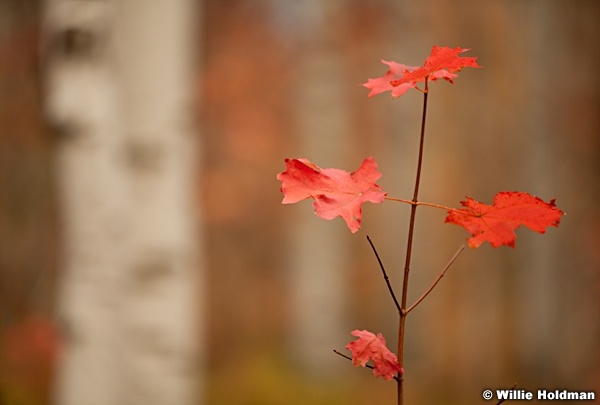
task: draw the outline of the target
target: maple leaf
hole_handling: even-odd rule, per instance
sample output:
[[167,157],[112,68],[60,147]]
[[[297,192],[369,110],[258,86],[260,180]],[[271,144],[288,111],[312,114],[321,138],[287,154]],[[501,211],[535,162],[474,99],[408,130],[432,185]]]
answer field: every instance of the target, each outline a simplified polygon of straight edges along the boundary
[[398,362],[396,355],[389,350],[386,346],[386,342],[381,333],[376,335],[366,330],[354,330],[350,334],[359,338],[349,343],[345,348],[352,352],[352,361],[355,367],[361,366],[365,367],[366,363],[371,359],[374,365],[373,372],[376,377],[381,376],[388,381],[392,379],[395,373],[403,374],[404,370]]
[[478,248],[483,242],[488,241],[494,248],[504,245],[514,247],[516,236],[514,230],[523,225],[536,232],[545,233],[547,226],[558,226],[563,212],[555,207],[555,199],[547,203],[539,198],[523,192],[499,192],[494,198],[494,202],[491,206],[478,202],[469,197],[460,204],[467,208],[449,211],[445,221],[464,227],[473,236],[467,240],[470,248]]
[[[423,66],[414,71],[405,73],[400,79],[391,82],[391,86],[397,86],[409,82],[414,83],[424,81],[428,75],[432,81],[438,78],[433,74],[442,71],[453,73],[459,71],[464,67],[480,68],[476,61],[477,57],[459,57],[458,54],[468,51],[470,48],[454,48],[433,46],[430,56],[426,58],[426,60]],[[452,84],[453,80],[456,75],[453,77],[442,76]]]
[[362,213],[361,206],[364,202],[381,203],[386,194],[375,182],[381,176],[373,157],[367,157],[362,163],[359,169],[352,173],[333,168],[322,169],[306,159],[285,159],[286,171],[278,174],[277,178],[282,182],[281,191],[284,195],[282,204],[291,204],[309,198],[314,199],[313,207],[317,216],[329,220],[339,216],[344,219],[353,234],[360,228]]
[[401,78],[404,73],[416,70],[418,67],[404,65],[392,61],[388,61],[382,59],[381,63],[388,65],[389,69],[384,76],[375,79],[369,78],[367,82],[362,85],[368,88],[371,90],[367,97],[372,97],[383,92],[388,91],[392,91],[392,97],[395,98],[399,97],[411,88],[415,87],[417,84],[407,83],[394,87],[391,85],[391,81]]
[[476,61],[477,57],[457,57],[458,54],[468,51],[468,48],[454,48],[434,46],[429,57],[426,60],[423,66],[419,67],[403,65],[395,62],[382,60],[381,62],[389,66],[389,69],[384,76],[374,79],[369,78],[367,82],[362,85],[370,89],[369,97],[391,90],[392,98],[397,98],[405,93],[411,88],[415,88],[419,82],[424,82],[426,77],[430,80],[444,79],[452,83],[457,76],[456,72],[460,70],[464,67],[472,67],[476,68],[480,67]]

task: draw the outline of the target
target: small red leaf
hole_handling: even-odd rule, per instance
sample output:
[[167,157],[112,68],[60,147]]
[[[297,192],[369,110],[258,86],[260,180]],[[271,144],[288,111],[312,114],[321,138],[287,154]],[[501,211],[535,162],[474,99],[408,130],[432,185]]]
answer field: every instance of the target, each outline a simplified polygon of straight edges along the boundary
[[365,367],[366,363],[371,359],[374,365],[373,372],[376,377],[381,376],[388,381],[392,379],[395,373],[403,374],[404,370],[398,362],[396,355],[389,350],[386,346],[386,342],[381,333],[376,335],[366,330],[355,330],[350,333],[359,339],[349,343],[345,348],[352,352],[352,361],[355,367],[361,366]]
[[[442,47],[434,46],[429,57],[426,60],[423,66],[413,72],[407,72],[402,78],[391,83],[392,86],[397,86],[409,82],[414,83],[424,81],[427,76],[432,80],[439,78],[435,76],[436,73],[445,71],[451,74],[460,70],[464,67],[469,67],[478,68],[480,67],[476,61],[477,57],[459,57],[458,54],[468,51],[470,48],[462,48],[458,47],[453,49],[448,47]],[[452,77],[443,76],[443,78],[453,83],[452,79],[457,76],[455,75]]]
[[364,202],[381,203],[386,194],[375,182],[381,175],[373,158],[365,158],[359,169],[353,173],[349,173],[343,170],[332,168],[322,169],[306,159],[285,159],[286,170],[276,176],[282,182],[281,190],[284,195],[282,204],[291,204],[309,198],[315,199],[313,205],[317,216],[329,220],[339,216],[345,220],[352,234],[359,230],[362,216],[361,206]]
[[547,203],[535,196],[522,192],[500,192],[494,198],[494,202],[491,206],[475,201],[469,197],[460,204],[467,208],[449,211],[445,222],[455,224],[463,227],[473,236],[467,240],[470,248],[478,248],[483,242],[488,241],[494,248],[504,245],[514,247],[516,236],[514,230],[523,225],[536,232],[545,233],[547,226],[558,226],[563,212],[555,207],[554,199]]
[[369,78],[367,82],[362,85],[368,88],[371,90],[367,97],[372,97],[383,92],[388,91],[392,91],[392,97],[395,98],[399,97],[408,91],[410,88],[414,88],[417,84],[413,83],[407,83],[394,87],[391,85],[391,81],[399,79],[406,72],[411,72],[419,68],[417,67],[404,65],[391,61],[381,60],[382,63],[388,65],[389,69],[384,76],[375,79]]
[[411,88],[415,88],[417,83],[425,81],[425,77],[432,81],[439,79],[444,79],[452,83],[457,76],[456,72],[460,70],[464,67],[471,67],[476,68],[480,67],[476,61],[477,57],[457,57],[458,54],[468,51],[470,49],[460,47],[454,48],[434,46],[429,57],[426,60],[423,66],[419,67],[403,65],[395,62],[382,60],[389,68],[385,75],[375,79],[370,79],[362,85],[370,89],[369,97],[382,93],[386,91],[391,91],[392,97],[395,98],[399,97],[405,93]]

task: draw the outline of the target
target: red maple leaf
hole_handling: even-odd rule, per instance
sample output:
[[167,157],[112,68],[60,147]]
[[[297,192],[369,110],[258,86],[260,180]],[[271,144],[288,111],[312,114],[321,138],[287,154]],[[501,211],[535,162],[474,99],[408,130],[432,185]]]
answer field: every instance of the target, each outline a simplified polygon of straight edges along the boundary
[[475,201],[469,197],[460,204],[467,208],[449,211],[445,222],[462,226],[473,236],[467,240],[470,248],[478,248],[483,242],[488,241],[494,248],[504,245],[514,247],[516,236],[514,230],[523,225],[536,232],[545,233],[547,226],[558,226],[563,212],[555,207],[554,199],[547,203],[535,196],[522,192],[500,192],[494,198],[494,202],[491,206]]
[[403,85],[394,87],[391,85],[391,81],[401,78],[404,73],[416,70],[418,67],[404,65],[392,61],[388,61],[382,59],[381,63],[388,65],[389,69],[384,76],[375,79],[369,78],[367,82],[362,85],[368,88],[371,90],[367,97],[372,97],[383,92],[388,91],[392,91],[392,97],[395,98],[399,97],[411,88],[415,87],[416,84],[407,83]]
[[454,48],[433,46],[430,56],[429,56],[422,67],[409,66],[390,61],[382,60],[382,63],[389,65],[389,69],[384,76],[374,79],[370,79],[362,85],[371,90],[368,96],[371,97],[386,91],[391,91],[393,99],[405,94],[410,88],[415,88],[419,82],[423,82],[427,76],[429,80],[445,79],[451,83],[458,75],[454,73],[465,67],[472,67],[476,68],[480,67],[476,61],[477,57],[458,57],[457,55],[470,49],[466,48]]
[[381,203],[386,194],[375,182],[381,176],[373,157],[365,158],[359,169],[352,173],[333,168],[322,169],[306,159],[285,159],[286,171],[278,174],[277,178],[282,182],[281,190],[284,195],[282,204],[291,204],[309,198],[315,199],[313,205],[317,216],[329,220],[339,216],[345,220],[351,232],[355,233],[359,229],[362,215],[361,206],[364,202]]
[[381,333],[376,335],[366,330],[355,330],[350,333],[359,339],[349,343],[345,348],[352,352],[352,361],[355,367],[361,366],[365,367],[366,363],[371,359],[374,365],[373,372],[376,377],[381,376],[388,381],[392,379],[395,373],[403,374],[404,370],[398,362],[396,355],[389,350],[386,346],[386,342]]

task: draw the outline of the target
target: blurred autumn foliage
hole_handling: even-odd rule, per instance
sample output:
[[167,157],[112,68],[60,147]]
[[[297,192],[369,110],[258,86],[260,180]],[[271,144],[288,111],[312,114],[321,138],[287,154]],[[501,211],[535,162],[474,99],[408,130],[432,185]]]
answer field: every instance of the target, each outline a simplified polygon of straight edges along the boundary
[[[282,200],[273,175],[284,170],[283,157],[309,157],[324,167],[331,167],[326,159],[343,159],[352,170],[364,156],[376,155],[383,176],[379,184],[394,195],[405,196],[413,172],[416,148],[410,134],[417,134],[419,100],[367,100],[360,83],[381,73],[380,58],[420,64],[433,44],[470,47],[484,67],[453,86],[436,84],[432,91],[422,199],[453,205],[468,195],[488,201],[498,189],[526,189],[547,200],[555,198],[568,214],[560,231],[543,240],[519,233],[520,252],[483,250],[463,256],[437,292],[410,320],[407,373],[415,382],[408,397],[458,403],[473,399],[472,387],[487,384],[564,384],[585,387],[600,387],[598,376],[590,371],[600,364],[600,351],[593,349],[592,360],[570,343],[572,338],[590,348],[598,338],[599,304],[585,287],[598,284],[599,265],[592,248],[582,249],[571,235],[581,232],[596,241],[600,215],[589,213],[599,193],[581,185],[598,183],[600,147],[596,134],[599,127],[600,84],[588,68],[600,60],[598,52],[586,53],[600,37],[589,15],[597,6],[588,1],[579,9],[565,9],[564,2],[490,3],[431,1],[416,3],[387,1],[347,1],[327,3],[332,16],[305,15],[311,7],[283,1],[249,1],[207,2],[204,30],[204,71],[200,83],[204,152],[202,192],[207,223],[210,281],[211,400],[215,403],[270,403],[266,391],[259,398],[243,399],[229,391],[227,380],[241,362],[250,366],[240,369],[240,379],[269,385],[257,375],[288,375],[303,385],[302,375],[288,374],[300,349],[290,344],[296,313],[288,261],[297,221],[311,221],[308,207],[303,207],[301,220],[276,205]],[[329,250],[329,255],[347,254],[346,282],[328,287],[347,290],[345,322],[393,335],[394,314],[365,241],[353,240],[342,250]],[[417,233],[417,268],[413,294],[421,293],[466,236],[442,226],[443,219],[423,209]],[[397,246],[402,244],[403,216],[398,207],[367,208],[363,225],[376,240],[386,263],[402,262]],[[342,133],[317,136],[302,131],[321,118],[306,116],[306,93],[312,94],[323,116],[341,114]],[[589,80],[562,82],[557,77],[569,77],[568,54],[577,59],[586,54],[580,64]],[[383,395],[387,392],[361,380],[360,394]],[[310,254],[319,255],[337,242],[309,235],[323,251]],[[335,106],[321,104],[332,100],[330,82],[340,90]],[[323,159],[305,155],[310,148],[331,153]],[[323,376],[316,389],[335,391]],[[310,305],[324,311],[332,310],[325,300]],[[324,365],[342,361],[323,354],[320,360]],[[579,312],[578,320],[567,316],[566,307]],[[572,214],[586,211],[587,225]],[[550,372],[558,362],[564,367],[561,372]],[[258,389],[244,388],[245,393],[255,394]],[[281,362],[268,362],[269,353]],[[330,29],[314,29],[320,23]]]
[[199,78],[201,104],[199,113],[203,137],[202,178],[201,182],[202,208],[204,212],[210,268],[216,271],[209,271],[209,300],[211,304],[208,329],[213,342],[228,342],[224,347],[216,343],[212,356],[238,358],[248,345],[256,344],[267,334],[273,341],[262,343],[268,346],[282,337],[281,325],[285,320],[284,292],[281,288],[281,275],[271,270],[281,266],[281,221],[273,207],[280,198],[274,175],[281,164],[273,157],[281,155],[284,145],[291,143],[286,126],[290,116],[290,106],[286,95],[290,79],[289,52],[271,31],[267,23],[264,8],[245,2],[230,1],[226,5],[218,2],[206,2],[202,51],[204,56],[203,73]]
[[[527,189],[547,200],[555,198],[566,213],[560,230],[540,239],[519,234],[519,252],[483,250],[462,257],[427,304],[422,304],[409,325],[407,374],[416,381],[406,396],[462,404],[480,397],[483,381],[509,387],[515,382],[556,384],[575,389],[600,389],[600,304],[598,300],[600,265],[600,212],[598,208],[600,171],[600,85],[596,69],[600,61],[597,1],[568,2],[544,0],[514,2],[347,0],[337,3],[332,37],[320,38],[296,20],[300,2],[289,0],[204,0],[199,36],[200,66],[197,79],[199,128],[202,141],[198,185],[208,259],[207,280],[208,404],[354,404],[389,399],[395,389],[329,352],[323,353],[322,363],[342,364],[349,372],[335,382],[303,374],[291,360],[292,290],[287,265],[290,235],[297,231],[291,213],[280,206],[282,196],[275,175],[284,169],[283,158],[303,154],[298,88],[315,82],[298,64],[314,50],[335,56],[342,62],[330,79],[343,81],[344,144],[333,144],[337,154],[356,167],[363,156],[376,155],[383,176],[379,185],[403,198],[412,176],[415,152],[411,137],[418,127],[417,98],[368,100],[366,90],[358,85],[381,73],[380,58],[420,63],[434,44],[470,46],[485,68],[454,86],[436,85],[432,98],[422,198],[450,205],[468,195],[487,202],[498,189]],[[52,150],[53,136],[42,120],[41,62],[38,55],[41,5],[39,0],[7,0],[0,2],[0,280],[0,403],[36,405],[47,402],[49,371],[58,349],[52,318],[60,244]],[[347,291],[345,320],[356,328],[369,328],[393,337],[395,322],[393,310],[369,248],[360,233],[344,250],[348,258],[348,283],[331,287]],[[443,218],[424,211],[417,237],[416,263],[444,262],[466,237],[461,231],[442,227]],[[380,211],[368,208],[362,227],[375,239],[386,264],[398,263],[404,230],[402,212],[386,203]],[[435,263],[415,275],[414,294],[420,293],[440,269]],[[457,317],[448,317],[450,302]],[[347,340],[331,346],[341,350]],[[327,302],[317,303],[327,312]]]
[[38,1],[4,1],[0,6],[3,22],[0,33],[0,165],[0,403],[33,405],[46,403],[50,386],[51,373],[58,346],[56,331],[49,315],[52,311],[54,292],[54,279],[57,267],[58,233],[52,165],[52,142],[42,120],[39,54],[40,6]]
[[8,328],[2,337],[0,375],[3,401],[8,404],[43,404],[49,396],[52,374],[59,348],[58,334],[54,324],[49,318],[36,314],[32,314],[23,319],[20,323]]

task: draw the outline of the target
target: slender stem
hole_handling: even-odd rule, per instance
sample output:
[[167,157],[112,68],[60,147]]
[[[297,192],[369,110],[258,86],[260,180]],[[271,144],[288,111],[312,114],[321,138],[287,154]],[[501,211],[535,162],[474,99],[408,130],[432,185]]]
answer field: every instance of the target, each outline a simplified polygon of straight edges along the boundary
[[450,210],[452,208],[441,205],[436,204],[410,200],[400,198],[385,196],[384,199],[387,200],[393,201],[400,202],[412,205],[420,205],[427,206],[444,209]]
[[374,245],[369,236],[367,234],[367,239],[376,257],[383,274],[384,275],[384,279],[387,285],[389,291],[397,308],[399,312],[401,312],[401,308],[399,303],[398,302],[390,282],[382,262]]
[[[399,364],[404,365],[404,342],[406,314],[406,305],[408,293],[408,283],[410,268],[415,221],[422,166],[423,158],[426,118],[428,95],[428,77],[425,77],[425,83],[422,118],[421,124],[420,141],[417,168],[413,197],[412,201],[407,244],[402,291],[398,336],[398,346],[397,351]],[[403,390],[404,373],[402,374],[398,383],[397,388],[398,405],[404,405]]]
[[[352,358],[340,352],[335,349],[332,351],[340,356],[345,358],[349,360],[352,360]],[[374,366],[367,364],[364,366],[370,369],[374,369]],[[399,377],[395,376],[393,376],[393,380],[394,378],[397,382],[399,379]]]
[[456,252],[439,274],[429,288],[424,292],[422,296],[417,299],[410,307],[406,309],[405,313],[407,314],[413,310],[421,301],[426,298],[429,293],[433,290],[438,283],[444,276],[446,272],[464,249],[466,246],[462,245]]
[[459,209],[453,208],[438,204],[418,201],[409,200],[398,198],[385,196],[384,199],[394,201],[405,203],[412,205],[420,206],[424,206],[436,208],[459,213],[464,215],[468,215],[477,217],[482,215],[474,212],[473,213],[469,212],[464,209]]
[[[498,401],[496,405],[500,405],[502,403],[506,401],[506,399],[502,399]],[[517,382],[516,384],[515,382],[511,388],[512,391],[517,385]]]

